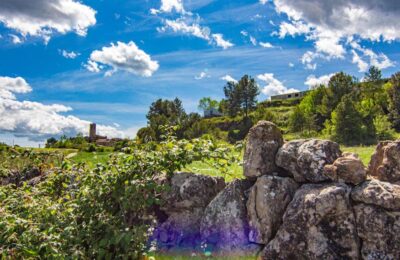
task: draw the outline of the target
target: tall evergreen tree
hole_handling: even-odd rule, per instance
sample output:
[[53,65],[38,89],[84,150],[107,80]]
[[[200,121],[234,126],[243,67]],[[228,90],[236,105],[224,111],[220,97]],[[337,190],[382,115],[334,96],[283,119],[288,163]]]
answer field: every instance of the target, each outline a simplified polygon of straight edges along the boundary
[[257,99],[256,99],[260,92],[257,84],[255,80],[251,77],[247,75],[246,75],[242,77],[238,83],[240,92],[241,100],[241,106],[244,111],[246,117],[248,117],[248,113],[255,108],[257,103]]
[[369,72],[365,73],[365,81],[370,82],[376,82],[381,80],[382,78],[382,73],[380,69],[375,66],[371,66],[368,71]]
[[393,126],[396,130],[396,131],[400,131],[400,72],[398,72],[392,76],[390,80],[390,85],[387,90],[387,91],[389,98],[389,120],[392,122]]

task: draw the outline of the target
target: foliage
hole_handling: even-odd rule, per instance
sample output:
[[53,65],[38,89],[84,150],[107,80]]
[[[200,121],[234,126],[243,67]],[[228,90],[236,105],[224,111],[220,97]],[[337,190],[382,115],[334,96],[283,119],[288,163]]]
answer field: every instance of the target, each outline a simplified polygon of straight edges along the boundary
[[218,101],[213,99],[209,97],[203,97],[199,102],[198,108],[203,111],[211,110],[212,109],[218,109],[219,105],[219,103]]
[[387,86],[387,91],[389,99],[389,118],[392,123],[393,127],[398,131],[400,131],[400,72],[398,72],[391,77],[389,86]]
[[369,72],[365,73],[365,81],[368,82],[376,82],[382,79],[382,73],[380,69],[375,66],[371,66],[368,71]]
[[109,259],[119,258],[136,259],[146,250],[146,244],[155,221],[155,209],[162,204],[160,194],[168,188],[159,178],[169,178],[173,172],[179,171],[195,161],[203,161],[210,163],[224,175],[229,174],[228,167],[238,162],[233,150],[228,146],[219,145],[209,139],[180,140],[167,133],[159,144],[139,145],[124,149],[124,153],[114,154],[106,164],[98,164],[93,170],[89,169],[83,164],[72,165],[64,160],[61,168],[55,169],[47,175],[44,181],[35,186],[0,186],[0,255],[14,259],[29,258]]

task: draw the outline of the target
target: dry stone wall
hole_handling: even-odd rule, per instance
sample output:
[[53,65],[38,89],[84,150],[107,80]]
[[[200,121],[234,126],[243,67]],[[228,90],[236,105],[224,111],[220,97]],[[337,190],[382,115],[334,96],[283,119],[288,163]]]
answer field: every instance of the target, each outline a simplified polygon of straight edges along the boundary
[[261,259],[400,259],[400,141],[386,142],[380,143],[371,159],[370,165],[366,168],[356,154],[341,153],[338,144],[330,141],[313,139],[292,141],[284,143],[280,130],[271,122],[261,121],[250,130],[244,156],[244,179],[225,184],[223,179],[187,173],[176,173],[170,181],[171,190],[163,196],[167,202],[163,209],[168,218],[159,223],[151,242],[163,253],[183,255],[206,255],[230,257],[244,256]]

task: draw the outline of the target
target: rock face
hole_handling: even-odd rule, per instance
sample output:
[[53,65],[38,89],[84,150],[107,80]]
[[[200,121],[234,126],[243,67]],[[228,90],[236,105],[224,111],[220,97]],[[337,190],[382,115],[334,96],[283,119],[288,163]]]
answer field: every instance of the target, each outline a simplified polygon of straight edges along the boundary
[[366,180],[366,170],[362,162],[356,155],[352,154],[347,154],[343,157],[338,158],[332,165],[324,165],[324,175],[333,181],[337,182],[341,182],[348,183],[356,185]]
[[338,144],[330,141],[313,139],[311,140],[302,140],[292,141],[284,144],[279,150],[276,157],[276,164],[280,167],[291,173],[297,182],[319,182],[329,180],[329,178],[323,175],[324,165],[331,164],[342,155]]
[[260,244],[267,244],[275,234],[281,224],[282,218],[287,206],[292,199],[298,186],[296,182],[290,178],[277,177],[271,176],[263,176],[258,178],[255,184],[251,189],[247,203],[247,209],[250,227],[249,238],[250,241]]
[[377,147],[375,152],[372,157],[368,169],[368,174],[382,181],[395,182],[400,182],[400,140],[397,141],[392,141],[380,142]]
[[355,215],[356,213],[358,235],[363,240],[361,252],[363,259],[400,259],[400,212],[391,212],[375,206],[361,204],[354,207]]
[[156,229],[152,239],[156,241],[160,251],[186,252],[190,252],[200,247],[201,240],[200,229],[200,222],[205,208],[218,193],[225,187],[225,183],[223,179],[189,173],[176,173],[171,179],[170,190],[163,195],[165,203],[161,209],[165,212],[168,217],[166,221],[160,224]]
[[305,184],[296,193],[292,202],[290,202],[283,218],[283,222],[275,237],[265,248],[263,254],[263,259],[358,259],[359,255],[359,245],[353,212],[349,199],[350,188],[343,184],[330,184],[326,185],[318,184]]
[[201,223],[201,231],[202,243],[206,251],[210,252],[213,254],[236,256],[248,256],[255,255],[260,249],[258,245],[252,244],[248,240],[249,228],[247,219],[246,200],[245,192],[254,184],[248,180],[236,180],[231,183],[220,193],[214,199],[206,208]]
[[387,182],[383,182],[376,180],[370,180],[372,181],[367,181],[360,185],[354,188],[351,194],[351,196],[354,201],[361,202],[366,204],[370,204],[382,207],[389,210],[400,210],[400,185],[392,184]]
[[265,175],[271,174],[278,170],[278,169],[275,163],[275,157],[278,150],[283,144],[283,140],[281,132],[279,128],[274,124],[270,122],[264,121],[259,121],[258,124],[251,128],[248,135],[248,139],[244,155],[244,175],[249,178],[255,178],[260,176]]

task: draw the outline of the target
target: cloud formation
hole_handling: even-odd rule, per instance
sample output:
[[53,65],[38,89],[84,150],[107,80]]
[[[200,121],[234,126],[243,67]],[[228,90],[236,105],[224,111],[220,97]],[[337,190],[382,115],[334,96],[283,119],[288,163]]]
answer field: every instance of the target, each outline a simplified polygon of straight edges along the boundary
[[[286,14],[289,18],[289,22],[282,22],[277,33],[282,38],[288,36],[304,35],[307,40],[314,41],[315,55],[308,55],[308,62],[306,62],[306,68],[312,68],[316,66],[313,62],[316,58],[335,59],[343,59],[347,53],[347,49],[354,49],[351,43],[354,39],[374,41],[376,42],[383,41],[389,42],[400,39],[400,31],[397,27],[398,16],[400,15],[400,2],[391,0],[346,0],[330,1],[326,0],[322,1],[318,0],[273,0],[277,12]],[[380,59],[381,68],[387,67],[390,63],[389,57],[377,55],[370,59],[375,60]],[[357,64],[360,70],[364,70],[365,66],[360,57],[351,52],[353,55],[353,63]]]
[[65,50],[59,50],[60,54],[65,58],[70,59],[74,59],[76,58],[81,54],[73,51],[71,51],[69,52]]
[[[26,81],[20,77],[15,78],[5,77],[0,77],[0,122],[0,132],[11,132],[19,137],[27,137],[33,140],[43,140],[51,136],[62,136],[60,135],[74,136],[79,133],[87,134],[88,129],[90,122],[71,115],[64,115],[61,113],[69,112],[73,108],[58,104],[47,105],[38,102],[24,101],[17,100],[15,94],[27,93],[33,90]],[[123,137],[122,132],[111,126],[99,125],[98,128],[100,134],[112,137]]]
[[221,80],[223,80],[227,82],[232,82],[237,83],[238,81],[231,76],[230,75],[226,75],[222,77],[221,76]]
[[265,85],[262,89],[262,93],[268,97],[270,97],[276,95],[288,93],[299,92],[299,90],[293,88],[289,88],[285,87],[283,83],[277,79],[275,78],[273,73],[264,73],[266,74],[261,74],[257,76],[257,79],[263,81]]
[[0,21],[4,26],[17,32],[25,37],[30,36],[41,37],[47,42],[51,37],[54,32],[64,34],[70,32],[74,32],[81,36],[85,36],[87,32],[88,28],[96,24],[95,11],[90,7],[75,0],[3,0],[0,3]]
[[134,42],[130,41],[128,44],[121,42],[117,42],[117,44],[111,43],[110,47],[104,47],[100,50],[96,50],[92,52],[88,61],[85,67],[92,72],[99,72],[104,69],[111,68],[105,74],[106,76],[110,76],[119,70],[126,71],[133,74],[144,77],[151,77],[154,72],[158,70],[159,66],[158,62],[151,59],[151,57],[146,53],[138,48],[138,47]]
[[332,74],[325,75],[318,77],[317,77],[314,75],[309,75],[306,80],[304,84],[308,86],[310,88],[308,89],[313,89],[315,87],[322,85],[327,86],[332,76],[336,75],[334,73]]
[[182,13],[182,14],[186,13],[186,12],[183,6],[182,0],[161,0],[161,5],[160,9],[152,9],[149,11],[153,14],[156,14],[164,12],[165,13],[170,13],[174,11],[175,11],[178,13]]

